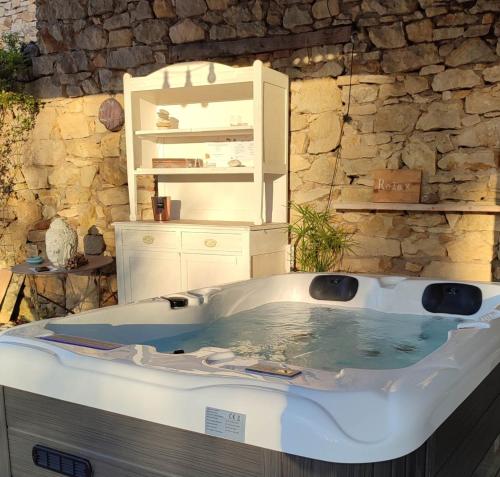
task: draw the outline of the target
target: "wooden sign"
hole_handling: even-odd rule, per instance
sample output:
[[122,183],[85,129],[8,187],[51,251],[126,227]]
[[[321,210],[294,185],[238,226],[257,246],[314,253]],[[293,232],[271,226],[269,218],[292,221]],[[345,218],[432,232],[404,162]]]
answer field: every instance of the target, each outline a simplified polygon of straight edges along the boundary
[[419,203],[420,199],[422,176],[422,171],[418,170],[387,170],[378,170],[373,172],[374,185],[373,186],[373,202],[400,203]]

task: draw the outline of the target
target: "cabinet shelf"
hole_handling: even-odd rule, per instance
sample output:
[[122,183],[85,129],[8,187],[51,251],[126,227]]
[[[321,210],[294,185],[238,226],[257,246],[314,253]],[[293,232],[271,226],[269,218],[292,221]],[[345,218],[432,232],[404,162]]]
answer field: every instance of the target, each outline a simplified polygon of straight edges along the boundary
[[135,131],[135,135],[143,139],[166,138],[177,138],[181,139],[190,138],[201,138],[224,137],[229,137],[234,138],[248,136],[253,136],[254,128],[245,124],[244,126],[236,126],[212,128],[175,129],[163,129],[141,130]]
[[255,170],[253,167],[210,167],[205,168],[141,168],[135,169],[134,174],[137,175],[206,175],[229,174],[254,174]]

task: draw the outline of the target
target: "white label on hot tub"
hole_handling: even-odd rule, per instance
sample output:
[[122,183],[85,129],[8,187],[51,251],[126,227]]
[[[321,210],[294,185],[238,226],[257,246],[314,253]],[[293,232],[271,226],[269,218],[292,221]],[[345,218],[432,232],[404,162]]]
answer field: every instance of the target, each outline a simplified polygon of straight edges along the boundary
[[212,436],[224,438],[240,442],[245,442],[245,425],[246,415],[229,411],[208,407],[207,406],[205,416],[205,433]]

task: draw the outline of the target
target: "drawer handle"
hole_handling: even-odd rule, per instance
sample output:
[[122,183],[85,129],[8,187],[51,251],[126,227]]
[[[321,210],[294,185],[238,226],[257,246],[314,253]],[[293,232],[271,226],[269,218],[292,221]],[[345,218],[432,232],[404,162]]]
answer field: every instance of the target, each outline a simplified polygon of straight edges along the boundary
[[213,239],[206,239],[204,242],[205,246],[209,248],[213,248],[217,246],[217,240]]
[[153,244],[155,239],[153,236],[149,235],[144,235],[142,241],[143,239],[143,243],[149,245]]

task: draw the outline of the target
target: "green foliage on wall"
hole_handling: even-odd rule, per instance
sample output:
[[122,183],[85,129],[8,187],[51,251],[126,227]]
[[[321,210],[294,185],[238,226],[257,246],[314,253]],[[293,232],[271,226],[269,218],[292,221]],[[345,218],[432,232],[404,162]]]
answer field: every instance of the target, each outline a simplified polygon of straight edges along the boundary
[[0,178],[0,207],[4,207],[13,193],[17,174],[20,164],[19,157],[20,151],[34,126],[36,117],[39,107],[38,101],[32,96],[19,91],[17,78],[27,71],[28,65],[22,51],[22,43],[17,35],[9,33],[4,35],[0,44]]

